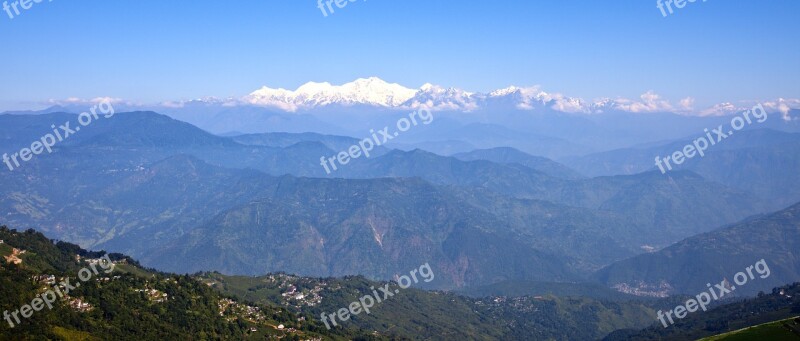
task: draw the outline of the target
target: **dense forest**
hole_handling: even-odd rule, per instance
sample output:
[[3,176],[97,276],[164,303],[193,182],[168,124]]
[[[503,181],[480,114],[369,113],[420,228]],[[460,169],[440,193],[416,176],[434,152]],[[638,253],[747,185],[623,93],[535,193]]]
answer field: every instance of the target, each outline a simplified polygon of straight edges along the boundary
[[351,330],[328,331],[313,321],[277,306],[252,304],[221,295],[205,284],[189,276],[168,274],[141,268],[134,260],[119,254],[108,255],[115,265],[111,273],[100,272],[87,281],[79,280],[78,272],[82,268],[87,268],[92,260],[104,256],[105,252],[88,252],[72,244],[50,240],[40,233],[32,230],[22,232],[2,226],[0,230],[0,254],[9,259],[18,255],[19,262],[0,261],[0,286],[4,295],[0,295],[0,307],[10,314],[33,301],[37,296],[68,277],[73,288],[49,308],[33,311],[29,318],[20,317],[21,323],[11,325],[12,317],[0,324],[0,339],[18,340],[126,340],[205,339],[252,339],[277,338],[288,340],[315,339],[379,339],[377,337]]

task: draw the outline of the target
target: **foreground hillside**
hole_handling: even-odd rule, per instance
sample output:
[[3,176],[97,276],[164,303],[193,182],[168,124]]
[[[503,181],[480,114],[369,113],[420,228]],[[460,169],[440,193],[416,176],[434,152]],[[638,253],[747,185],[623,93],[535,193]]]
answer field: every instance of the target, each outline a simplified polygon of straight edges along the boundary
[[[169,339],[251,339],[282,338],[291,340],[310,339],[417,339],[421,338],[479,340],[508,339],[596,339],[620,328],[642,328],[650,323],[655,301],[614,302],[580,298],[534,297],[473,299],[447,293],[407,289],[376,305],[370,315],[363,314],[328,331],[318,317],[321,312],[333,313],[384,284],[357,277],[337,279],[317,279],[278,274],[261,277],[229,277],[211,273],[191,277],[161,273],[141,268],[133,259],[117,254],[107,255],[103,252],[88,252],[72,244],[52,241],[32,230],[21,232],[0,226],[0,254],[7,260],[0,262],[0,281],[4,294],[0,299],[0,309],[12,312],[29,303],[39,294],[68,278],[74,287],[65,298],[23,320],[12,327],[6,323],[0,324],[0,339],[132,340]],[[77,285],[80,271],[103,256],[111,260],[110,270]],[[433,280],[436,274],[431,271],[429,279]]]
[[[614,301],[546,296],[509,298],[501,297],[474,299],[447,293],[407,289],[376,305],[371,314],[354,317],[351,322],[327,330],[319,318],[321,312],[332,313],[385,284],[356,277],[337,279],[316,279],[277,274],[260,277],[229,277],[211,273],[191,277],[161,273],[141,268],[135,260],[119,254],[107,255],[103,252],[88,252],[72,244],[52,241],[32,230],[21,232],[4,227],[0,228],[0,254],[6,259],[0,263],[0,281],[4,294],[0,299],[0,309],[13,313],[26,304],[34,305],[34,297],[69,278],[73,287],[64,298],[53,303],[53,308],[36,311],[27,319],[0,324],[0,339],[128,340],[155,339],[262,339],[266,338],[309,339],[417,339],[421,338],[479,340],[508,339],[596,339],[620,328],[642,328],[651,322],[655,301]],[[109,260],[108,269],[85,281],[78,274],[103,257]],[[431,281],[436,273],[430,272]]]
[[[347,339],[359,335],[343,330],[329,332],[314,322],[273,305],[251,304],[223,296],[191,277],[152,272],[140,268],[136,262],[119,254],[106,255],[113,265],[102,267],[93,262],[106,254],[87,252],[72,244],[61,242],[54,243],[41,234],[32,230],[21,232],[1,226],[0,231],[0,253],[5,259],[0,261],[0,309],[10,314],[0,325],[0,340],[128,340],[213,339],[262,340],[266,338],[309,339]],[[65,294],[51,303],[52,309],[44,307],[26,318],[26,304],[35,308],[43,301],[34,297],[43,294],[43,300],[50,296],[45,293],[68,278],[70,283],[55,291]],[[90,268],[92,263],[100,270],[85,282],[85,274],[78,276],[82,268]]]
[[[351,316],[349,320],[327,329],[321,313],[334,314],[382,288],[398,288],[397,282],[375,282],[359,277],[321,279],[275,274],[258,277],[233,277],[211,272],[192,276],[161,273],[141,268],[135,260],[122,255],[85,251],[72,244],[52,241],[32,230],[21,232],[0,226],[0,283],[3,289],[0,308],[13,314],[0,325],[0,339],[128,340],[155,339],[249,339],[282,338],[291,340],[310,339],[369,339],[550,340],[593,340],[608,336],[609,340],[683,339],[708,336],[800,314],[800,283],[775,289],[769,294],[742,301],[721,301],[723,305],[680,321],[666,330],[657,323],[655,312],[678,305],[685,298],[643,299],[605,293],[599,299],[548,295],[467,297],[445,292],[432,292],[415,289],[418,285],[434,281],[437,275],[431,267],[419,272],[420,281],[389,296],[381,290],[384,299],[371,307],[371,313]],[[17,310],[25,312],[25,305],[35,306],[35,296],[70,278],[73,286],[62,299],[56,300],[51,310],[46,308],[18,321],[13,320]],[[593,289],[589,286],[573,284],[557,290],[565,293]],[[102,267],[95,277],[84,280],[83,276],[93,263]],[[540,285],[530,286],[531,293],[537,290],[553,291]],[[112,263],[102,263],[105,257]]]
[[[447,340],[591,340],[598,339],[615,330],[629,328],[643,328],[653,323],[656,307],[671,305],[673,300],[599,299],[545,295],[513,297],[493,296],[470,298],[446,292],[417,290],[412,287],[401,291],[373,306],[370,313],[353,316],[344,324],[401,338]],[[330,314],[369,294],[373,288],[381,288],[387,285],[392,289],[398,286],[393,282],[373,282],[360,277],[330,278],[309,278],[283,274],[274,274],[257,277],[234,277],[213,273],[203,273],[198,278],[223,293],[260,303],[278,305],[319,320],[322,313]]]
[[791,341],[800,340],[800,317],[796,317],[767,323],[742,329],[737,331],[732,332],[701,339],[700,341],[726,341],[749,340],[759,339],[762,340]]
[[[394,336],[418,339],[475,340],[624,340],[690,340],[732,331],[759,324],[800,315],[800,282],[772,289],[770,293],[747,299],[724,300],[714,304],[706,312],[698,311],[666,328],[657,320],[656,312],[669,310],[685,302],[688,297],[678,296],[661,299],[634,299],[625,296],[598,298],[544,295],[466,297],[444,292],[431,292],[413,289],[405,289],[371,308],[371,313],[352,317],[345,324]],[[203,273],[195,277],[223,293],[260,303],[277,305],[319,320],[322,313],[330,313],[347,306],[372,290],[387,285],[391,288],[397,287],[394,282],[381,283],[369,281],[360,277],[332,278],[307,278],[284,274],[274,274],[257,277],[224,276],[218,273]],[[570,292],[577,287],[553,282],[552,286],[564,285]]]

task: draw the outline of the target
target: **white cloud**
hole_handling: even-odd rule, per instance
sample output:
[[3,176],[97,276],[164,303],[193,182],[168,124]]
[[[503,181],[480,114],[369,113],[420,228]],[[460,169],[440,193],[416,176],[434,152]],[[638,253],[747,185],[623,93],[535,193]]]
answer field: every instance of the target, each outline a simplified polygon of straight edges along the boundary
[[702,110],[697,113],[698,116],[723,116],[735,114],[735,113],[746,110],[744,107],[737,106],[732,103],[728,102],[724,102],[715,105],[709,108]]
[[553,104],[549,107],[555,110],[564,112],[573,113],[589,113],[589,109],[586,104],[583,100],[579,98],[569,97],[564,96],[560,94],[555,94],[552,98]]
[[90,99],[84,99],[76,97],[71,97],[64,99],[50,99],[46,101],[46,104],[51,105],[60,105],[64,106],[69,105],[83,105],[90,106],[98,104],[103,102],[107,102],[113,104],[127,104],[132,105],[132,103],[126,101],[120,98],[106,97],[98,97]]
[[692,111],[694,106],[695,100],[695,99],[691,97],[688,97],[683,99],[679,101],[680,108],[681,110],[686,111]]
[[668,101],[661,98],[661,96],[650,90],[640,96],[641,101],[637,101],[621,98],[614,101],[613,108],[624,111],[636,113],[667,112],[675,111],[674,107]]
[[781,113],[782,119],[786,121],[797,120],[797,117],[793,118],[790,115],[790,111],[796,109],[800,109],[800,99],[788,99],[780,98],[774,101],[764,102],[763,104],[765,108],[771,111],[775,111]]

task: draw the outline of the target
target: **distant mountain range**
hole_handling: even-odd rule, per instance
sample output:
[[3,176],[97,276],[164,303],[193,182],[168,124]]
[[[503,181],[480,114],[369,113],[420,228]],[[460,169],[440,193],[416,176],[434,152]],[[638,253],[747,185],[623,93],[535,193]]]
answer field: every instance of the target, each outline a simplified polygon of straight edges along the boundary
[[[218,137],[187,124],[153,112],[119,113],[112,119],[97,121],[49,154],[39,156],[13,172],[0,173],[4,220],[19,226],[36,226],[49,234],[85,245],[121,251],[140,257],[145,264],[175,271],[217,270],[235,274],[256,274],[284,270],[312,276],[363,274],[380,280],[415,262],[431,261],[442,272],[441,288],[486,285],[508,280],[551,281],[575,281],[609,264],[765,211],[763,204],[745,192],[720,185],[691,172],[677,171],[666,176],[653,172],[624,176],[585,178],[561,164],[512,149],[481,150],[451,158],[423,151],[383,150],[372,158],[358,160],[325,179],[318,157],[332,154],[358,139],[316,134],[265,134]],[[49,123],[76,118],[68,114],[0,115],[0,136],[6,146],[21,147],[48,131]]]
[[[372,130],[395,125],[400,117],[420,108],[430,108],[435,118],[430,125],[413,129],[391,141],[391,148],[410,150],[418,148],[444,155],[469,152],[478,149],[511,147],[527,153],[564,162],[568,159],[639,145],[669,143],[702,133],[703,129],[730,122],[730,116],[750,107],[740,104],[726,104],[709,111],[690,109],[669,102],[650,92],[637,99],[605,99],[590,101],[547,92],[537,87],[510,87],[485,93],[477,93],[427,84],[417,89],[386,82],[376,77],[363,78],[341,85],[310,82],[294,90],[263,88],[243,97],[223,99],[209,98],[153,104],[143,104],[111,99],[117,112],[154,111],[191,124],[213,133],[225,136],[279,132],[286,133],[317,133],[325,135],[347,136],[362,139]],[[770,119],[753,128],[800,133],[800,100],[788,99],[759,101],[769,113]],[[58,105],[39,111],[15,111],[8,114],[27,115],[63,112],[78,113],[85,111],[102,98],[90,100],[74,99],[50,102]],[[598,174],[593,171],[583,173],[590,175]]]
[[[293,90],[264,86],[244,96],[223,98],[211,97],[163,102],[158,104],[145,105],[114,98],[102,97],[86,100],[73,97],[65,100],[51,99],[47,102],[56,105],[49,109],[44,112],[69,111],[73,108],[85,110],[86,105],[103,100],[110,100],[126,111],[143,110],[154,110],[167,113],[172,109],[192,108],[201,111],[205,108],[217,108],[217,113],[230,112],[234,107],[237,112],[247,111],[249,107],[271,108],[280,112],[307,113],[315,111],[330,112],[366,109],[373,111],[384,109],[405,110],[423,108],[435,111],[468,112],[521,110],[526,111],[547,111],[586,115],[616,112],[639,113],[671,113],[696,116],[723,116],[743,111],[760,103],[772,112],[780,112],[782,119],[789,121],[799,119],[800,99],[792,98],[762,99],[758,102],[751,100],[742,100],[720,103],[707,108],[694,108],[694,98],[688,97],[674,103],[648,90],[637,98],[609,97],[590,99],[569,96],[559,93],[544,91],[541,86],[512,86],[483,93],[467,91],[456,87],[445,87],[428,83],[416,88],[411,88],[395,83],[390,83],[377,77],[368,77],[337,85],[326,82],[308,82]],[[29,114],[36,111],[16,111],[8,113]]]
[[[192,119],[225,128],[226,134],[212,134],[175,116],[192,117],[190,108],[172,117],[148,111],[119,112],[113,117],[99,120],[12,171],[0,170],[0,224],[35,228],[53,238],[132,255],[149,267],[177,273],[195,273],[192,291],[208,302],[218,299],[205,286],[248,300],[294,307],[271,318],[275,321],[294,321],[311,335],[327,334],[313,323],[306,325],[297,319],[341,306],[366,289],[427,262],[437,279],[417,286],[420,290],[454,290],[474,297],[436,291],[411,290],[379,314],[353,319],[354,329],[332,331],[334,339],[365,335],[361,330],[376,331],[368,339],[445,334],[460,338],[489,339],[565,338],[618,340],[709,335],[753,322],[786,317],[793,308],[779,292],[742,302],[737,301],[797,280],[800,273],[794,251],[800,249],[800,182],[797,176],[799,142],[797,121],[772,120],[738,133],[703,156],[665,174],[648,165],[655,156],[681,149],[691,135],[725,117],[687,117],[671,114],[610,113],[591,115],[535,110],[437,112],[433,123],[407,132],[406,139],[383,145],[327,175],[319,158],[334,156],[362,140],[365,135],[314,131],[278,132],[264,128],[270,125],[315,123],[317,127],[334,127],[348,121],[379,128],[397,121],[395,108],[379,112],[337,112],[332,103],[325,114],[279,113],[250,108],[237,117],[237,111],[200,113]],[[690,319],[668,331],[646,327],[654,323],[653,312],[680,304],[684,297],[706,290],[706,284],[727,280],[764,258],[772,273],[738,287],[731,298],[716,303],[724,312]],[[53,130],[50,125],[77,120],[75,113],[52,112],[0,114],[0,153],[15,153]],[[289,285],[307,293],[316,289],[327,297],[322,305],[298,306],[283,290]],[[174,321],[153,325],[164,330],[192,328]],[[203,307],[205,320],[221,325],[214,312]],[[181,316],[186,309],[170,306],[170,316]],[[29,274],[16,274],[15,282],[28,283]],[[79,324],[61,324],[62,329],[82,330]],[[245,325],[237,324],[230,332],[246,333]],[[141,276],[149,273],[137,267],[128,270]],[[429,319],[420,322],[409,316],[424,316]],[[186,289],[163,284],[176,292]]]
[[[772,209],[779,209],[800,201],[800,172],[788,171],[800,168],[800,133],[790,133],[767,129],[754,129],[743,131],[710,148],[703,157],[689,159],[681,165],[675,165],[675,169],[691,170],[710,180],[757,195]],[[655,156],[666,156],[683,149],[686,144],[691,143],[692,137],[666,143],[621,149],[562,160],[571,167],[590,176],[615,175],[629,175],[656,169],[654,161]]]
[[[511,86],[486,93],[471,92],[452,87],[447,88],[427,83],[416,89],[408,88],[395,83],[389,83],[377,77],[360,78],[341,85],[333,85],[327,82],[308,82],[295,90],[277,89],[264,86],[239,100],[250,104],[273,107],[290,112],[307,110],[334,105],[339,106],[356,106],[360,105],[390,108],[406,108],[411,109],[424,108],[440,111],[473,111],[488,107],[495,108],[512,108],[526,110],[549,108],[560,112],[577,113],[600,113],[608,111],[645,112],[690,112],[698,110],[684,104],[674,105],[651,91],[644,94],[638,99],[613,98],[602,98],[590,101],[557,93],[549,93],[542,90],[540,86],[528,87]],[[722,115],[744,110],[744,108],[730,103],[723,103],[701,111],[702,115]],[[778,99],[772,107],[776,108],[782,105],[794,108],[800,108],[800,99]],[[229,98],[221,102],[232,102]]]

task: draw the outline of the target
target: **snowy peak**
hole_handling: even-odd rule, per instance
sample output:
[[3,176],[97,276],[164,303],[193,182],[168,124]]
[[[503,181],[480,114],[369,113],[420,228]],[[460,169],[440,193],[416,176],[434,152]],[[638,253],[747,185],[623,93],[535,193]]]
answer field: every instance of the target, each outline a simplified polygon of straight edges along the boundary
[[276,89],[264,87],[249,94],[245,100],[251,104],[273,106],[292,111],[302,108],[311,108],[335,104],[346,105],[371,105],[385,107],[396,107],[409,100],[416,94],[417,90],[407,88],[395,83],[388,83],[376,77],[358,79],[352,82],[341,85],[332,85],[327,82],[320,83],[309,82],[292,91],[280,88]]
[[471,111],[478,108],[478,101],[481,96],[476,96],[476,94],[455,88],[446,88],[428,83],[426,82],[414,96],[403,104],[404,107],[416,109],[422,107],[432,110],[452,110]]
[[557,93],[549,93],[541,90],[540,86],[526,87],[521,87],[511,86],[506,88],[493,91],[488,96],[490,100],[511,103],[518,109],[525,110],[532,110],[547,107],[557,111],[568,112],[576,112],[587,113],[592,110],[581,98],[570,97]]
[[356,81],[342,85],[341,88],[344,94],[348,94],[356,103],[369,104],[375,104],[383,106],[397,106],[414,96],[416,90],[406,88],[396,83],[388,83],[376,77],[364,79],[357,79]]

